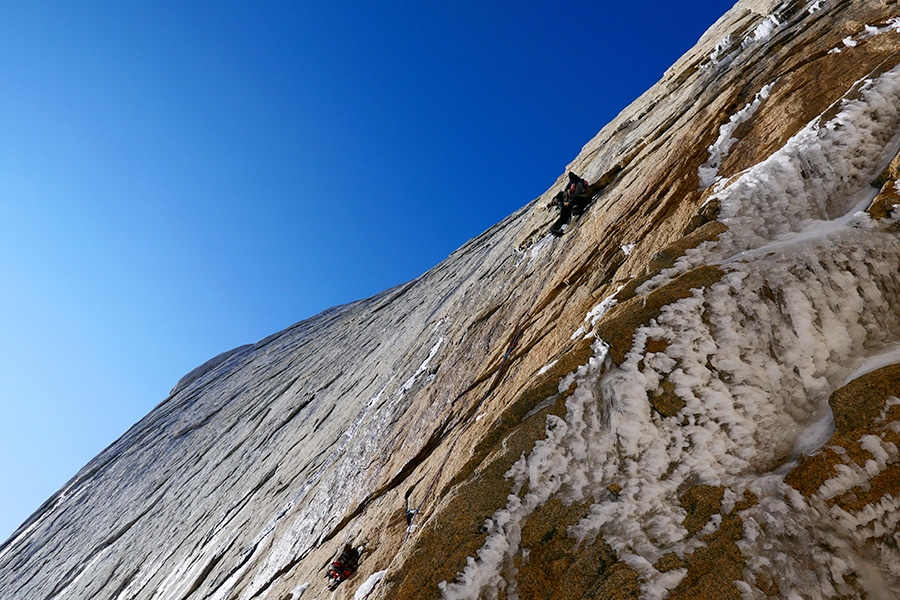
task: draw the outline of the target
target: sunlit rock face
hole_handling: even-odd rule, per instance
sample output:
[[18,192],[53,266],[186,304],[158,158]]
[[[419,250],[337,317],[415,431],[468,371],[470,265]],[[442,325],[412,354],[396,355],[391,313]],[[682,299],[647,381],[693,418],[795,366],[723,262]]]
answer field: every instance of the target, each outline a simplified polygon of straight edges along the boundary
[[[879,0],[774,2],[740,1],[654,86],[599,133],[568,167],[594,183],[595,203],[558,238],[546,234],[556,215],[545,207],[567,179],[564,172],[545,194],[465,246],[419,279],[370,299],[333,309],[260,342],[222,355],[186,376],[157,408],[87,466],[0,547],[0,597],[22,599],[196,599],[435,598],[458,599],[679,598],[897,598],[900,585],[900,159],[900,3]],[[325,589],[324,567],[345,543],[366,544],[358,573],[332,591]]]

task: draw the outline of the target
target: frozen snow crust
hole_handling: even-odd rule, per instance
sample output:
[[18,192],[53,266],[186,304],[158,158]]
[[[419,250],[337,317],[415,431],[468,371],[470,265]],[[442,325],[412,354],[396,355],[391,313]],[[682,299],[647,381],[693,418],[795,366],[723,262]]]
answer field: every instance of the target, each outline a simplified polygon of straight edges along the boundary
[[[857,471],[841,470],[818,497],[807,499],[783,481],[801,452],[813,452],[831,436],[828,396],[870,357],[895,348],[900,336],[900,241],[889,223],[877,223],[861,211],[877,192],[870,184],[900,150],[900,66],[856,85],[833,111],[807,125],[779,150],[716,193],[728,232],[694,250],[637,291],[643,294],[702,264],[719,264],[725,274],[719,282],[663,309],[659,317],[636,331],[633,346],[622,365],[609,362],[605,342],[597,340],[593,359],[560,384],[560,391],[576,386],[566,403],[566,418],[548,417],[545,437],[507,473],[513,484],[507,504],[487,522],[487,540],[456,581],[440,585],[446,600],[495,597],[503,587],[507,598],[518,598],[511,559],[521,552],[521,528],[529,515],[555,495],[569,502],[592,501],[589,514],[569,530],[581,542],[601,537],[641,577],[643,598],[664,599],[686,574],[685,568],[661,572],[653,565],[668,552],[682,557],[705,543],[700,539],[718,528],[721,518],[712,518],[700,533],[689,535],[677,498],[690,485],[724,486],[723,512],[728,513],[747,491],[759,501],[739,512],[745,526],[741,547],[749,571],[738,587],[745,598],[766,597],[753,583],[761,573],[774,580],[784,598],[893,597],[900,591],[900,560],[896,527],[885,532],[883,524],[900,522],[900,498],[886,496],[873,515],[838,514],[823,501],[884,470],[890,460],[897,460],[898,447],[874,435],[863,442],[875,458]],[[648,399],[666,381],[686,404],[675,418],[654,413]],[[886,534],[894,537],[875,555],[859,551],[864,540]]]

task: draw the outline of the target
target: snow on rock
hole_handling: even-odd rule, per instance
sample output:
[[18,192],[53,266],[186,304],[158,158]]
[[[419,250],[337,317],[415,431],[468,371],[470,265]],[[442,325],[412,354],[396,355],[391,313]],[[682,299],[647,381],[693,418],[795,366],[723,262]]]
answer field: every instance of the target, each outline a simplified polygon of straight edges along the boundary
[[[584,318],[584,323],[587,324],[589,329],[594,327],[599,320],[612,308],[619,302],[615,294],[609,296],[591,309]],[[583,324],[571,337],[572,340],[585,336],[585,325]],[[616,291],[617,293],[624,287],[620,285]],[[592,334],[587,333],[588,337]]]
[[727,36],[716,44],[712,52],[710,53],[708,58],[711,64],[716,65],[722,56],[727,52],[731,45],[731,36]]
[[781,25],[777,17],[773,15],[769,15],[754,29],[751,35],[747,37],[744,43],[758,43],[763,42],[770,38],[778,27]]
[[709,188],[719,180],[719,168],[722,162],[728,155],[732,146],[738,140],[733,135],[738,126],[750,119],[759,108],[763,101],[768,97],[775,82],[765,86],[755,95],[754,99],[737,113],[731,116],[728,122],[719,128],[719,137],[709,148],[709,159],[699,168],[698,173],[701,189]]
[[366,600],[370,595],[378,584],[384,577],[387,572],[386,569],[373,574],[357,589],[354,595],[354,600]]
[[[694,268],[700,260],[728,264],[722,281],[663,308],[658,318],[634,331],[634,345],[622,364],[602,369],[607,347],[599,340],[592,361],[576,373],[577,389],[567,402],[565,418],[547,417],[546,436],[508,472],[513,491],[504,507],[487,520],[488,539],[455,582],[441,584],[446,600],[474,599],[503,585],[503,566],[519,552],[522,525],[537,508],[559,493],[573,503],[604,496],[610,485],[619,489],[615,497],[592,504],[589,514],[570,529],[582,544],[600,537],[640,576],[642,598],[665,598],[686,573],[653,567],[666,554],[685,556],[703,543],[683,528],[684,510],[670,500],[692,482],[750,492],[760,501],[744,518],[748,528],[760,523],[759,544],[741,543],[755,573],[775,564],[778,589],[790,596],[825,584],[825,597],[855,593],[842,572],[878,572],[900,563],[900,552],[895,546],[865,560],[850,550],[857,521],[835,515],[832,528],[822,533],[811,525],[823,516],[800,501],[780,477],[761,476],[791,457],[811,425],[818,427],[830,393],[867,359],[900,339],[900,239],[858,212],[877,192],[869,184],[900,149],[900,66],[861,84],[858,96],[845,97],[834,117],[810,123],[779,150],[717,194],[729,232],[674,270]],[[860,486],[897,461],[897,447],[871,435],[860,444],[875,457],[865,465],[846,467],[820,492],[830,498]],[[685,404],[678,419],[654,417],[647,399],[667,381]],[[652,354],[645,352],[650,340],[667,340],[666,349]],[[772,520],[804,535],[780,535],[771,527]],[[673,280],[674,273],[665,273],[645,289]],[[826,556],[818,549],[827,544],[834,549]],[[885,585],[900,584],[886,575]]]
[[900,17],[895,17],[888,20],[885,25],[879,27],[867,24],[863,26],[863,30],[854,35],[845,37],[841,41],[841,46],[833,48],[828,53],[840,53],[843,48],[853,48],[859,45],[860,42],[888,33],[900,33]]
[[900,345],[886,348],[885,351],[867,356],[864,362],[850,375],[846,379],[843,384],[844,386],[851,381],[871,372],[886,366],[894,364],[900,364]]
[[[825,122],[815,120],[797,134],[781,149],[764,162],[747,171],[730,186],[717,194],[722,206],[722,220],[733,232],[731,238],[735,243],[748,248],[757,248],[801,238],[804,232],[815,232],[817,228],[827,228],[830,221],[849,214],[857,207],[870,201],[877,192],[869,184],[896,154],[900,145],[900,102],[900,70],[895,69],[861,87],[861,97],[844,99],[839,114]],[[861,161],[861,155],[867,153],[870,158]]]

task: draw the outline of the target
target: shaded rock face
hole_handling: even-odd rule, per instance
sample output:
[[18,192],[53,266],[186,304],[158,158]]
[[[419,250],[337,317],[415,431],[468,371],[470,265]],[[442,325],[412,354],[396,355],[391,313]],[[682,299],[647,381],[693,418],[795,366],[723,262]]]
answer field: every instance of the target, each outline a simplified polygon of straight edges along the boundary
[[[594,183],[595,202],[559,239],[546,234],[556,215],[544,208],[566,180],[564,172],[545,194],[466,245],[419,279],[364,301],[337,307],[258,343],[220,355],[183,378],[167,399],[74,477],[0,547],[0,598],[91,599],[538,598],[894,598],[900,595],[900,388],[900,184],[900,3],[882,0],[777,2],[739,1],[654,86],[599,133],[568,167]],[[366,544],[358,572],[332,592],[325,589],[324,568],[345,543]]]

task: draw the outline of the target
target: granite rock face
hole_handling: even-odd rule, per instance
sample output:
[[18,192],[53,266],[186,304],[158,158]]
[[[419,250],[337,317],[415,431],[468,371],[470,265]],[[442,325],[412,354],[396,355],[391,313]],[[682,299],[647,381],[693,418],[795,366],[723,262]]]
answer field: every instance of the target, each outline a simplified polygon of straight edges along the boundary
[[[589,142],[546,193],[463,247],[422,277],[366,300],[332,309],[268,338],[216,357],[184,377],[160,405],[84,468],[0,546],[0,597],[21,600],[85,599],[282,600],[337,598],[555,599],[896,598],[900,593],[900,183],[900,2],[883,0],[742,0],[654,85]],[[596,201],[559,239],[547,234],[555,215],[545,207],[564,183],[569,168],[592,182]],[[358,573],[333,591],[325,590],[324,567],[345,543],[366,544]]]

